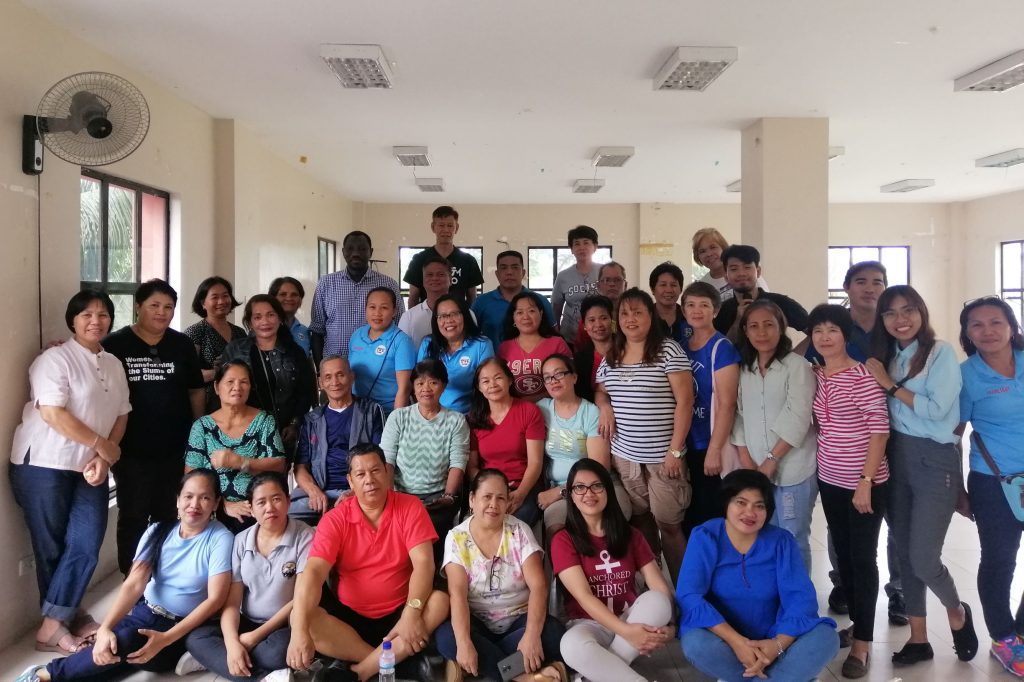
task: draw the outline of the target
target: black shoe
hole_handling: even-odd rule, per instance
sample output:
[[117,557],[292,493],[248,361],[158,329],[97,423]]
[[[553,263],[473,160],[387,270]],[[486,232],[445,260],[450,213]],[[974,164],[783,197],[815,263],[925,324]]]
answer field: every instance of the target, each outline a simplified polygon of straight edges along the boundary
[[909,666],[924,661],[934,659],[934,653],[930,643],[908,643],[899,651],[892,654],[892,663],[896,666]]
[[839,640],[839,648],[841,649],[850,648],[852,641],[852,633],[853,625],[838,630],[837,632]]
[[835,586],[832,590],[828,598],[828,604],[830,611],[841,615],[845,615],[849,613],[849,609],[845,592],[841,586]]
[[969,661],[973,659],[977,653],[979,644],[978,638],[974,626],[972,614],[969,604],[961,601],[965,614],[965,621],[963,627],[958,630],[952,631],[954,649],[960,661]]
[[906,612],[906,605],[902,593],[898,592],[894,592],[889,598],[888,609],[888,619],[890,624],[896,626],[904,626],[909,624],[909,619]]
[[408,658],[397,664],[395,674],[396,678],[407,680],[414,680],[418,682],[433,682],[433,667],[427,655],[421,652]]
[[1018,607],[1015,617],[1015,629],[1018,635],[1024,634],[1024,600],[1023,598]]
[[[352,672],[348,663],[338,660],[328,659],[314,662],[314,666],[310,668],[311,675],[309,678],[310,682],[359,682],[358,676]],[[302,674],[298,672],[297,676]]]

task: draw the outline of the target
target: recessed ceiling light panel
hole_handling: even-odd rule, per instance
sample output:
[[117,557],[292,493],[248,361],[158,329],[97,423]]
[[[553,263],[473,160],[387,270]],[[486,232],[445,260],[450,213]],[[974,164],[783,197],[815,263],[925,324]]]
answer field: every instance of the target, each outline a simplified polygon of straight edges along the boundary
[[621,167],[632,158],[635,152],[635,147],[599,147],[593,158],[593,165],[596,167]]
[[981,68],[957,78],[954,83],[954,91],[991,91],[1002,92],[1024,83],[1024,50],[1021,50]]
[[427,153],[428,151],[427,146],[394,146],[393,153],[397,160],[404,166],[408,166],[423,167],[430,166],[430,161]]
[[738,193],[742,191],[742,181],[743,180],[739,179],[735,181],[726,185],[726,191],[732,193]]
[[574,184],[573,189],[573,193],[597,193],[602,189],[605,183],[605,179],[577,179]]
[[1000,168],[1004,168],[1022,163],[1024,163],[1024,149],[1019,148],[997,154],[977,159],[975,163],[975,167]]
[[394,75],[380,45],[358,45],[320,44],[321,56],[345,88],[365,89],[374,88],[392,88]]
[[738,47],[679,47],[665,63],[654,78],[653,84],[654,90],[673,90],[704,91],[728,67],[738,59]]
[[907,179],[887,184],[880,187],[881,193],[902,193],[909,192],[933,186],[935,183],[935,179]]
[[416,178],[416,184],[422,192],[443,192],[445,191],[443,178]]

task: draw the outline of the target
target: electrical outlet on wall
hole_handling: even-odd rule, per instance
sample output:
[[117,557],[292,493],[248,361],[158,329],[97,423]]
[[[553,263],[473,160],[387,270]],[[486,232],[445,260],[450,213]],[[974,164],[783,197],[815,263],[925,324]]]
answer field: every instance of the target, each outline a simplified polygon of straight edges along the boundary
[[36,566],[34,555],[26,555],[20,559],[18,567],[18,576],[24,576],[34,574]]

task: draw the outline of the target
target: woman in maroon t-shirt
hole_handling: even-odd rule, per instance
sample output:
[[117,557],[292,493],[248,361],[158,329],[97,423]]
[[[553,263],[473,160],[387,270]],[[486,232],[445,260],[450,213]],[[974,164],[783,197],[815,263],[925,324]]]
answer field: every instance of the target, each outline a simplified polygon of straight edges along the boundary
[[501,358],[491,357],[480,364],[475,373],[474,388],[467,420],[470,428],[470,454],[467,473],[471,481],[482,468],[493,468],[502,472],[510,481],[509,512],[531,526],[541,517],[537,501],[537,484],[542,472],[546,429],[541,411],[532,403],[520,398],[513,384],[514,378],[507,364]]
[[[642,533],[630,526],[612,493],[612,476],[598,461],[582,458],[570,468],[566,487],[572,500],[568,507],[566,528],[555,535],[551,549],[552,568],[567,591],[565,610],[570,626],[560,645],[564,661],[592,682],[615,682],[636,677],[629,664],[640,654],[647,655],[660,648],[674,637],[675,629],[670,623],[673,613],[673,595]],[[636,573],[641,573],[649,591],[638,595],[636,589]]]

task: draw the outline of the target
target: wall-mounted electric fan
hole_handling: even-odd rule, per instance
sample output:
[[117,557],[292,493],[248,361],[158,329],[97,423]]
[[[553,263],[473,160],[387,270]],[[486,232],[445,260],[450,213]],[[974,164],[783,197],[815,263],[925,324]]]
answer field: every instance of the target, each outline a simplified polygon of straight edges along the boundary
[[43,146],[65,161],[80,166],[100,166],[116,162],[128,156],[140,146],[148,131],[150,120],[149,108],[141,92],[127,80],[116,75],[102,72],[85,72],[68,77],[55,84],[42,98],[35,116],[23,116],[23,172],[36,175],[43,170]]

